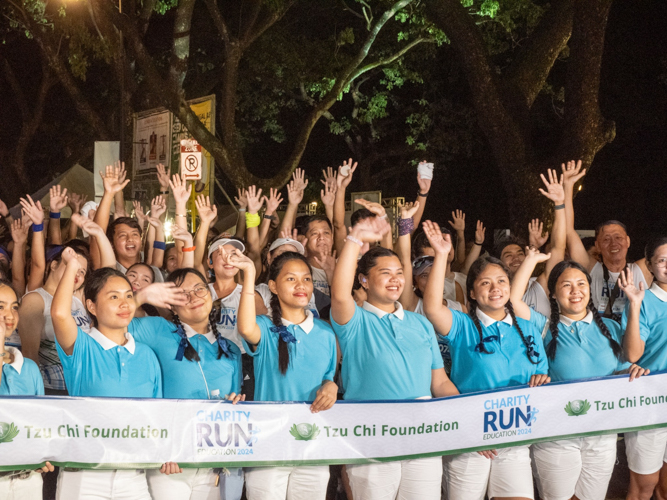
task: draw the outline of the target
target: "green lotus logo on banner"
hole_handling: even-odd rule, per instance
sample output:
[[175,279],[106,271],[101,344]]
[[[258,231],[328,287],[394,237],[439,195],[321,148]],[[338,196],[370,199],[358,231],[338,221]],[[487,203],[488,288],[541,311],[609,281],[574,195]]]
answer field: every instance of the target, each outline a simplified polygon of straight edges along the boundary
[[0,422],[0,443],[7,443],[12,442],[15,437],[19,434],[19,430],[13,422],[9,424],[4,422]]
[[576,400],[568,402],[564,409],[568,416],[581,416],[586,414],[591,407],[590,403],[586,400]]
[[315,439],[319,435],[320,431],[316,425],[312,424],[304,423],[299,424],[294,424],[290,430],[290,434],[297,440],[302,440],[307,441]]

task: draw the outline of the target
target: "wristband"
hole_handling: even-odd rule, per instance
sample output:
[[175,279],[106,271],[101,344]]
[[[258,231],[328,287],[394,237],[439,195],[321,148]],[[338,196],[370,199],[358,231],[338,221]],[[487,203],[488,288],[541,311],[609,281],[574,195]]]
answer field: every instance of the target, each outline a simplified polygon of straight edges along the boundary
[[159,241],[154,241],[153,243],[153,247],[154,249],[163,250],[163,251],[166,250],[166,246],[165,242]]
[[247,228],[251,228],[259,226],[261,221],[259,214],[254,214],[246,213],[245,216],[246,222],[246,226]]
[[428,196],[429,192],[424,193],[418,192],[418,197],[426,197]]
[[192,247],[183,248],[182,251],[183,252],[193,252],[196,248],[196,246],[192,246]]
[[60,219],[61,215],[61,213],[59,212],[50,212],[49,215],[50,218],[53,219]]
[[33,232],[39,232],[43,231],[44,227],[44,224],[42,223],[38,224],[33,224],[32,228],[33,230]]
[[266,215],[266,214],[262,217],[265,219],[269,220],[273,220],[273,216],[271,215]]
[[564,204],[561,204],[559,205],[554,206],[554,210],[558,210],[566,208]]
[[354,243],[355,243],[361,247],[365,246],[364,245],[364,243],[360,240],[352,236],[349,235],[346,237],[346,241],[350,241]]
[[167,195],[169,194],[169,190],[160,190],[160,194],[164,194]]
[[399,237],[410,234],[414,229],[414,221],[412,218],[408,218],[404,219],[402,218],[398,220],[398,229]]
[[188,216],[184,214],[180,214],[176,213],[175,216],[178,217],[182,217],[186,218]]
[[474,241],[474,245],[481,246],[483,245],[483,241],[482,243],[477,243],[479,242]]
[[241,212],[246,212],[246,208],[239,208],[238,211]]

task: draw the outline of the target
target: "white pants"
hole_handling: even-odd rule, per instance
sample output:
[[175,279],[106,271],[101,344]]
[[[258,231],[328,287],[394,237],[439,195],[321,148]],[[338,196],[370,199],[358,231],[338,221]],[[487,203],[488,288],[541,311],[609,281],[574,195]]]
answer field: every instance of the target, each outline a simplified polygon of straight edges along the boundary
[[74,472],[60,470],[57,485],[56,500],[70,500],[74,499],[83,500],[151,500],[146,479],[145,471],[141,470],[85,470]]
[[648,475],[659,471],[667,460],[667,428],[659,428],[649,430],[629,433],[625,433],[626,452],[629,469],[638,474]]
[[432,457],[420,459],[361,465],[347,465],[346,468],[354,500],[440,500],[441,496],[442,468],[442,457]]
[[146,471],[146,477],[148,484],[149,490],[153,500],[219,500],[220,496],[219,490],[216,484],[218,474],[212,469],[200,469],[184,468],[182,473],[166,475],[161,473],[160,470],[150,470]]
[[486,493],[489,498],[500,497],[520,497],[534,499],[533,485],[529,446],[516,447],[497,449],[498,456],[493,459],[488,459],[476,452],[443,457],[445,482],[447,487],[448,500],[483,500]]
[[42,500],[42,487],[43,483],[41,473],[36,472],[32,472],[29,477],[23,479],[19,479],[18,475],[3,476],[0,480],[0,500]]
[[325,500],[329,479],[329,466],[303,466],[301,467],[271,467],[249,468],[245,469],[246,492],[248,500]]
[[568,500],[574,496],[583,500],[605,500],[616,458],[617,434],[613,434],[533,444],[532,450],[536,481],[542,500]]

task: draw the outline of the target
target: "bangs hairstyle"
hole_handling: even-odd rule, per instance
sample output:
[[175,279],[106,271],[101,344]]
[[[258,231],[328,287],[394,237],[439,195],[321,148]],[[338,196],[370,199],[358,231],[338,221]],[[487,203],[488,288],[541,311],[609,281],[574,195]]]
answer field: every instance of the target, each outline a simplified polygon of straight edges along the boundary
[[[170,282],[180,287],[183,283],[189,274],[195,275],[202,283],[206,288],[210,295],[210,290],[208,286],[207,281],[199,271],[193,268],[180,268],[172,272],[165,281]],[[218,348],[218,353],[217,360],[224,356],[231,357],[223,351],[218,341],[221,338],[217,328],[218,309],[213,305],[209,314],[209,326],[215,337]],[[184,357],[189,361],[199,362],[201,358],[188,339],[184,353]],[[174,309],[172,307],[172,321],[176,326],[176,334],[183,324]]]
[[50,245],[46,251],[50,258],[47,258],[44,275],[44,283],[47,280],[51,272],[51,263],[56,262],[59,266],[62,261],[62,254],[66,248],[72,248],[76,254],[85,258],[87,265],[84,281],[87,282],[91,272],[91,265],[88,246],[80,240],[71,240],[63,245]]
[[314,222],[325,222],[331,231],[333,231],[333,227],[330,221],[327,216],[323,215],[314,215],[308,217],[306,221],[304,230],[304,234],[307,233],[310,228],[310,225]]
[[143,262],[139,262],[132,265],[128,268],[127,269],[126,274],[136,267],[141,266],[147,267],[149,271],[152,278],[152,280],[151,284],[155,282],[155,272],[151,265],[149,265]]
[[[471,293],[474,289],[474,284],[482,272],[490,265],[495,265],[501,268],[507,276],[509,282],[509,269],[500,259],[493,257],[479,257],[471,266],[467,277],[466,284],[469,305],[469,309],[468,313],[474,324],[478,332],[480,341],[475,350],[486,354],[490,354],[494,352],[487,349],[485,344],[482,326],[479,319],[476,314],[478,306],[477,301],[471,297]],[[529,361],[533,364],[538,364],[539,360],[539,353],[534,352],[534,340],[532,336],[526,337],[523,332],[517,320],[511,301],[508,300],[505,306],[513,321],[513,325],[517,330],[526,349],[526,355]]]
[[358,263],[355,275],[358,277],[360,275],[368,276],[371,269],[376,266],[379,258],[386,257],[394,257],[398,258],[398,255],[394,251],[378,246],[369,249],[361,258]]
[[521,250],[525,252],[525,248],[527,244],[524,240],[514,237],[510,237],[504,239],[500,241],[494,246],[493,251],[493,256],[498,259],[500,259],[503,251],[506,247],[511,245],[515,245],[519,246]]
[[622,354],[622,349],[618,342],[611,335],[611,334],[594,304],[590,291],[592,278],[586,269],[578,263],[570,260],[560,262],[554,266],[549,276],[548,283],[548,289],[550,296],[551,317],[549,323],[549,329],[552,336],[552,339],[546,347],[547,357],[552,360],[555,358],[558,342],[559,332],[558,328],[560,321],[560,308],[556,298],[556,288],[557,282],[562,273],[568,269],[576,269],[584,274],[589,287],[589,301],[586,308],[592,313],[595,322],[603,336],[607,338],[614,354],[620,361]]
[[[118,277],[124,279],[131,291],[132,289],[131,284],[125,275],[114,268],[104,267],[91,272],[85,281],[84,291],[85,299],[96,303],[98,295],[101,290],[106,284],[109,279],[113,277]],[[88,311],[92,319],[94,327],[98,327],[97,317]]]
[[646,261],[650,263],[658,248],[664,245],[667,245],[667,236],[661,236],[659,237],[655,237],[649,240],[645,247],[644,253]]
[[628,233],[627,228],[625,224],[617,220],[608,220],[604,222],[603,222],[597,226],[596,225],[595,233],[595,237],[597,238],[604,227],[611,225],[617,225],[621,227],[625,232],[627,236]]
[[[312,276],[312,267],[304,256],[296,252],[285,252],[273,260],[269,269],[269,280],[275,282],[280,274],[285,264],[291,261],[298,260],[305,264]],[[277,347],[279,358],[279,370],[282,375],[285,375],[290,363],[290,356],[289,347],[279,334]],[[277,294],[272,293],[270,301],[271,315],[271,319],[275,328],[279,329],[283,328],[281,307],[279,298]]]
[[120,217],[116,219],[109,224],[107,230],[107,236],[110,242],[113,244],[114,237],[116,228],[121,224],[129,226],[130,228],[138,230],[141,237],[143,232],[142,228],[136,219],[131,217]]

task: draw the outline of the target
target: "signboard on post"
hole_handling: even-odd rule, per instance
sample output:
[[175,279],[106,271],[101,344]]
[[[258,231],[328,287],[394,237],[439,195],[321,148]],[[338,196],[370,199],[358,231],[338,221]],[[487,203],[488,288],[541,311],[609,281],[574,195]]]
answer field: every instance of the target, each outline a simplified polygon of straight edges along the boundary
[[201,180],[202,176],[202,149],[195,139],[185,139],[180,141],[180,173],[184,176],[186,180]]

